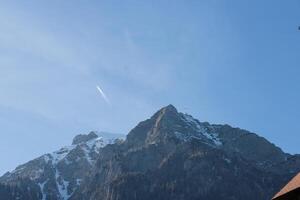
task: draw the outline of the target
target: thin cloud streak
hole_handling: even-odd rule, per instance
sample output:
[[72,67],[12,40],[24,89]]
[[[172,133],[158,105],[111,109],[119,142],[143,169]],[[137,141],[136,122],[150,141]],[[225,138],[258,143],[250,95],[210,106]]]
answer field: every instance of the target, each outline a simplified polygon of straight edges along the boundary
[[100,87],[100,86],[97,85],[96,87],[99,92],[104,100],[107,104],[111,105],[110,101],[106,95]]

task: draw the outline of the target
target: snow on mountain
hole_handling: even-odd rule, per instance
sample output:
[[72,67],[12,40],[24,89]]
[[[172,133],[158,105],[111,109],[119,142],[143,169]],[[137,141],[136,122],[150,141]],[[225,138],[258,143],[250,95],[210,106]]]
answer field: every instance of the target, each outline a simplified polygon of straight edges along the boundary
[[201,123],[196,119],[191,116],[192,115],[184,114],[182,118],[187,124],[191,125],[191,126],[196,132],[196,134],[192,135],[192,137],[197,138],[205,137],[215,145],[218,146],[222,145],[221,139],[218,137],[218,133],[216,132],[214,132],[214,130],[213,126],[205,126],[204,123]]
[[[88,134],[77,135],[73,140],[72,145],[64,147],[54,152],[42,156],[16,168],[15,170],[0,177],[0,183],[11,184],[25,182],[26,186],[38,192],[38,199],[48,200],[109,199],[143,199],[147,197],[151,199],[197,199],[213,199],[210,194],[218,194],[219,199],[267,199],[280,185],[273,185],[275,179],[278,184],[284,181],[283,177],[287,172],[291,174],[299,170],[299,156],[290,156],[264,138],[245,130],[227,125],[219,125],[201,122],[189,115],[178,112],[174,106],[169,105],[156,112],[152,117],[141,122],[129,132],[125,140],[116,140],[116,138],[125,138],[121,135],[92,132]],[[241,193],[236,193],[236,190],[241,190]],[[268,191],[262,194],[261,190]]]
[[72,145],[63,147],[59,150],[44,155],[18,167],[16,169],[0,178],[0,182],[9,183],[15,182],[20,178],[27,178],[35,182],[40,189],[42,199],[53,198],[63,200],[67,200],[80,185],[81,181],[91,168],[95,165],[100,149],[109,144],[113,144],[116,140],[123,139],[125,136],[118,134],[113,134],[98,132],[92,132],[86,135],[79,135],[74,138]]

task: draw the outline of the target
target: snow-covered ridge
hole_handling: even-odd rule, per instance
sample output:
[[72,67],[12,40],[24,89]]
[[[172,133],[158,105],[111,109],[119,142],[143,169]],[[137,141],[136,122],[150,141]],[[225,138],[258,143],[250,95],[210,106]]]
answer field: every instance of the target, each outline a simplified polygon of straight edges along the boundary
[[100,148],[102,148],[108,144],[110,144],[114,143],[114,140],[110,139],[107,139],[103,137],[99,136],[99,137],[91,139],[91,140],[77,144],[66,146],[57,151],[55,151],[52,153],[43,155],[43,157],[46,163],[48,163],[50,160],[54,166],[56,165],[63,160],[67,163],[69,162],[67,156],[71,151],[77,148],[83,149],[86,154],[86,159],[90,161],[94,159],[91,159],[90,157],[90,153],[92,152],[99,153]]
[[[45,162],[48,163],[50,160],[52,165],[55,170],[55,180],[59,194],[59,195],[62,200],[66,200],[70,198],[70,197],[74,191],[70,192],[68,190],[70,183],[69,181],[65,180],[58,168],[57,166],[60,162],[64,162],[67,166],[68,165],[73,163],[68,159],[68,155],[73,151],[80,149],[84,152],[84,155],[83,160],[84,158],[91,167],[95,164],[96,158],[91,155],[94,154],[99,154],[99,150],[109,144],[113,144],[115,140],[111,139],[107,139],[103,137],[99,136],[99,137],[94,138],[87,141],[72,145],[64,147],[57,151],[53,152],[54,153],[44,155]],[[45,185],[39,184],[44,198],[46,195],[43,190]],[[79,178],[77,178],[76,181],[76,187],[78,187],[80,183],[79,181],[78,183]]]
[[182,116],[182,120],[190,126],[195,132],[194,134],[188,133],[175,132],[175,135],[179,138],[184,140],[188,140],[192,138],[197,138],[202,139],[204,138],[211,142],[213,145],[218,146],[222,145],[222,143],[219,137],[218,138],[218,133],[213,131],[214,129],[213,127],[209,127],[205,126],[198,121],[198,120],[193,118],[192,116],[187,114],[183,114]]
[[[1,181],[3,180],[8,182],[17,180],[20,177],[28,179],[36,183],[39,188],[42,195],[42,199],[46,199],[50,196],[57,196],[57,199],[65,200],[69,199],[74,192],[80,185],[81,181],[89,170],[92,169],[95,164],[101,149],[107,145],[122,141],[126,137],[119,134],[112,134],[99,132],[92,132],[86,135],[78,135],[73,139],[77,138],[76,143],[72,143],[72,145],[66,146],[56,151],[41,156],[18,167],[11,172],[4,175]],[[80,168],[76,167],[80,165]]]

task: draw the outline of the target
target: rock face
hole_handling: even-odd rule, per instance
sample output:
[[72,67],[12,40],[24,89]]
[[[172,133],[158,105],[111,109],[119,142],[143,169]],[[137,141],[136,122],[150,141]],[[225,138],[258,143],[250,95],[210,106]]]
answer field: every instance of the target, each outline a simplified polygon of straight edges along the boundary
[[125,141],[121,140],[113,141],[97,137],[95,133],[76,136],[72,145],[51,154],[47,154],[18,167],[14,171],[3,176],[0,181],[7,184],[16,184],[27,177],[32,183],[27,186],[39,189],[39,199],[104,200],[169,200],[194,200],[198,199],[213,200],[223,199],[230,200],[268,200],[293,176],[300,170],[300,156],[287,154],[273,144],[253,133],[226,125],[217,125],[201,122],[189,115],[178,112],[174,106],[170,105],[156,112],[151,118],[139,123],[127,136]]
[[89,134],[85,135],[86,134],[81,134],[74,137],[72,144],[72,145],[76,145],[81,143],[85,143],[89,141],[90,140],[97,138],[99,136],[94,132],[90,132]]
[[215,200],[219,199],[238,200],[267,200],[292,176],[300,169],[299,157],[287,154],[273,144],[253,133],[226,125],[214,125],[200,122],[189,115],[180,113],[170,104],[156,113],[151,118],[140,123],[129,133],[125,142],[118,144],[107,146],[100,151],[96,166],[85,182],[73,195],[70,199],[129,200],[146,200],[150,199],[163,200],[167,199],[178,200],[186,199],[191,200],[198,199]]
[[79,135],[75,137],[71,146],[64,147],[59,150],[49,154],[44,155],[18,167],[10,173],[7,173],[0,178],[0,182],[12,185],[18,184],[20,180],[28,179],[32,181],[31,187],[34,186],[39,188],[40,196],[42,200],[58,200],[56,199],[63,200],[68,199],[80,185],[84,177],[88,175],[89,171],[93,168],[99,155],[99,150],[106,145],[114,142],[112,138],[117,138],[121,135],[112,135],[108,139],[101,136],[102,134],[98,132],[99,136],[94,132],[92,132],[87,135]]
[[30,181],[31,180],[21,180],[16,184],[12,185],[0,184],[0,200],[10,200],[14,199],[15,200],[20,199],[37,200],[41,199],[40,192],[39,194],[39,189],[33,185]]

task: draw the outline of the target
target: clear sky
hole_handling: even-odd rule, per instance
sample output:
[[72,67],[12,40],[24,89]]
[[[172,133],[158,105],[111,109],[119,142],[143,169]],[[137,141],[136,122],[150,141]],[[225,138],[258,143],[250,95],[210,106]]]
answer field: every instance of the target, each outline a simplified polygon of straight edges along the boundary
[[188,1],[170,0],[143,1],[137,0],[89,1],[79,0],[23,1],[0,1],[0,161],[0,173],[11,170],[16,166],[35,157],[70,143],[74,135],[92,130],[126,133],[140,121],[151,116],[159,108],[171,103],[181,111],[189,113],[201,121],[208,121],[212,123],[224,123],[250,130],[266,138],[289,153],[300,153],[300,33],[300,1],[296,0],[283,1],[279,0],[192,0]]

